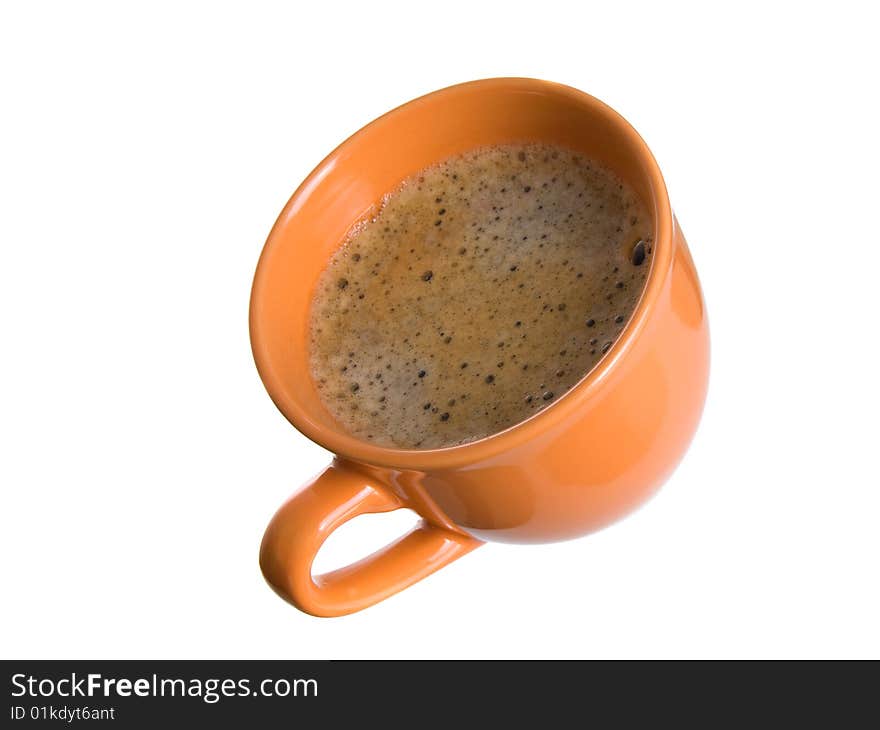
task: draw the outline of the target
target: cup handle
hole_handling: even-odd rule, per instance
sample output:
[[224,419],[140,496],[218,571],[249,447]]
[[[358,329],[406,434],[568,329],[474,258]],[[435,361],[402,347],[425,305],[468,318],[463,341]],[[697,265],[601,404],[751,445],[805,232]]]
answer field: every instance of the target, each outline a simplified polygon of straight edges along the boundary
[[292,497],[278,510],[267,528],[260,548],[260,565],[266,580],[281,597],[307,613],[324,617],[339,616],[359,611],[384,599],[415,583],[482,544],[478,539],[428,523],[424,519],[409,533],[358,562],[322,575],[312,576],[312,563],[320,547],[332,531],[353,518],[362,514],[392,511],[406,506],[401,499],[387,488],[344,462],[337,460],[321,474]]

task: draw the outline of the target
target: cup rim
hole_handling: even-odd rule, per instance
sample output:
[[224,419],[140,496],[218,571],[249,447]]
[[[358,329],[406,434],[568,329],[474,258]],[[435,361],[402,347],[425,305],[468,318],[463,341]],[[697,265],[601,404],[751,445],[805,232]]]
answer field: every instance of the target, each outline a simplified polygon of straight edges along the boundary
[[[563,84],[525,77],[500,77],[464,82],[426,94],[403,104],[380,116],[351,135],[322,160],[297,188],[278,217],[266,241],[256,268],[250,302],[249,328],[253,355],[260,376],[274,403],[291,424],[307,437],[340,457],[370,465],[395,469],[426,472],[461,467],[480,462],[511,450],[560,423],[594,399],[611,373],[627,354],[646,327],[649,314],[663,291],[673,260],[673,218],[666,187],[658,165],[644,140],[620,114],[603,102],[587,93]],[[281,233],[298,209],[302,197],[328,173],[335,159],[365,131],[376,126],[390,123],[409,106],[455,95],[463,91],[504,89],[506,87],[562,95],[586,105],[616,128],[642,159],[655,212],[655,230],[651,267],[641,296],[631,316],[605,356],[569,390],[544,409],[501,431],[464,444],[434,449],[398,449],[370,443],[314,420],[305,408],[290,396],[270,362],[270,354],[256,306],[262,295],[264,278],[261,274],[269,258],[268,253],[282,238]]]

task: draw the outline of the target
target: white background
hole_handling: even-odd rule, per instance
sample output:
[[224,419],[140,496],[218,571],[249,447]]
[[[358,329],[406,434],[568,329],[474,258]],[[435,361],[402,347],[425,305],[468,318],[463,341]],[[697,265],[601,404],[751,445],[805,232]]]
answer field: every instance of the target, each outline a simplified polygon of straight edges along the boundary
[[[878,153],[877,28],[860,4],[742,4],[723,12],[710,3],[450,2],[435,3],[5,3],[0,14],[0,307],[2,322],[0,505],[0,652],[4,658],[743,657],[880,657],[878,417]],[[256,563],[259,541],[270,515],[301,482],[323,468],[330,456],[293,430],[267,398],[252,363],[247,331],[248,297],[254,266],[273,220],[302,178],[338,142],[381,113],[415,96],[462,80],[522,74],[567,83],[603,98],[631,121],[655,152],[702,278],[713,335],[713,370],[705,417],[687,458],[657,497],[630,519],[580,541],[543,546],[488,545],[400,595],[357,615],[331,620],[310,618],[282,602],[264,583]],[[414,518],[399,513],[362,518],[331,538],[318,567],[344,564],[402,532]]]

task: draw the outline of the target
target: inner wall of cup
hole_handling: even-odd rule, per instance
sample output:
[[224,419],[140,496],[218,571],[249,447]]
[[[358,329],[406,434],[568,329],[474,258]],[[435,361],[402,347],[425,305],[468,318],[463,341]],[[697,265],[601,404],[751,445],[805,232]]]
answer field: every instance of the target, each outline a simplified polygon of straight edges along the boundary
[[657,212],[643,147],[619,117],[593,99],[570,89],[540,82],[501,81],[455,87],[412,102],[357,133],[332,154],[303,185],[280,218],[264,252],[256,279],[252,314],[255,351],[263,378],[276,404],[295,425],[341,429],[321,401],[309,371],[309,309],[318,278],[354,223],[369,215],[385,194],[395,189],[406,177],[446,158],[480,146],[531,141],[551,142],[567,147],[608,165],[642,197],[656,224]]

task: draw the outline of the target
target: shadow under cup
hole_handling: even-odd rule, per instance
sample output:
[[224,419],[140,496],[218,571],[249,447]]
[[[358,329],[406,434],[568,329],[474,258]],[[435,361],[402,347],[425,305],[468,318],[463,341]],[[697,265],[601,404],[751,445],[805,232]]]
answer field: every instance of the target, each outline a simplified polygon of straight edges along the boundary
[[[615,111],[591,97],[565,86],[526,79],[497,79],[456,86],[422,97],[386,114],[354,135],[332,152],[299,187],[276,223],[262,255],[255,279],[251,311],[251,338],[260,373],[273,401],[295,426],[313,440],[339,454],[366,448],[373,454],[372,463],[398,467],[401,451],[369,445],[345,433],[323,404],[309,371],[309,309],[319,276],[354,224],[369,215],[383,196],[397,188],[404,179],[433,164],[477,147],[520,142],[546,142],[566,147],[605,164],[634,189],[646,205],[656,226],[658,209],[669,207],[662,181],[646,163],[644,143]],[[386,453],[397,453],[396,461],[383,458]]]

